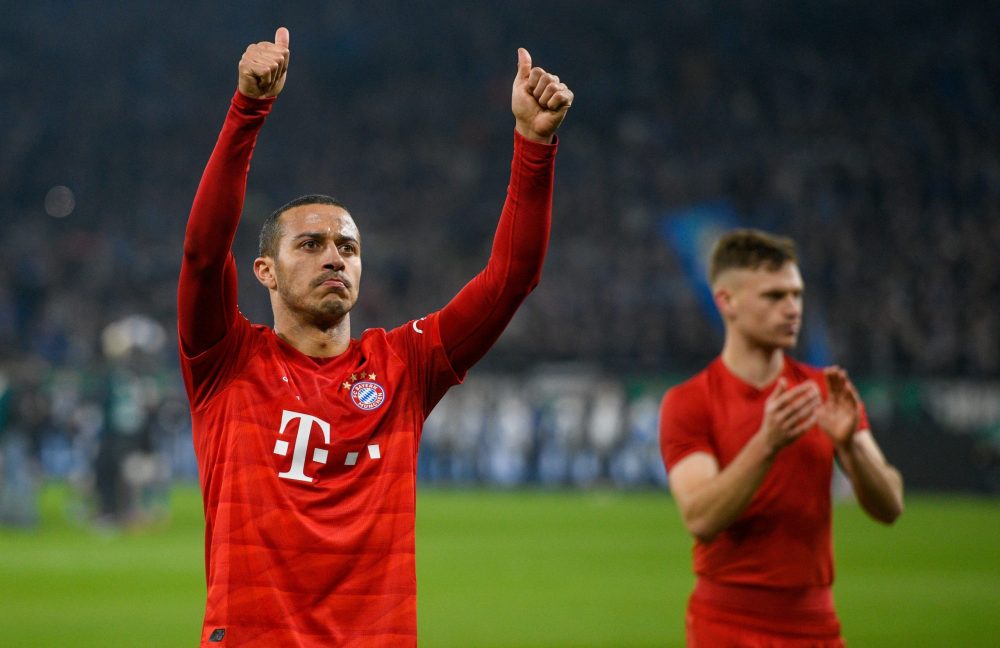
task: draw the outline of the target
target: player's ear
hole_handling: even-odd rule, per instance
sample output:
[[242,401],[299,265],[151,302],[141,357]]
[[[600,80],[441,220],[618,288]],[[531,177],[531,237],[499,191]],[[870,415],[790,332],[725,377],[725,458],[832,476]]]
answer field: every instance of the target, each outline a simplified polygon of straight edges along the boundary
[[257,257],[254,262],[253,270],[257,279],[262,285],[270,290],[276,290],[277,286],[276,276],[274,270],[274,260],[270,257]]
[[718,287],[713,294],[715,304],[724,321],[729,321],[733,310],[733,292],[726,287]]

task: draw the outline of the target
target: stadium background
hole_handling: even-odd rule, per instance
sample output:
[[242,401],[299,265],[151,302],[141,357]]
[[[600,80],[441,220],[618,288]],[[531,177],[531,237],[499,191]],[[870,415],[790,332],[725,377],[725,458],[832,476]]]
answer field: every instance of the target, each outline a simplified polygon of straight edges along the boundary
[[[279,23],[291,29],[290,80],[258,143],[236,257],[248,270],[262,217],[293,196],[320,190],[347,203],[365,236],[364,286],[354,328],[395,325],[439,307],[483,265],[502,200],[510,159],[509,89],[518,45],[572,86],[578,100],[561,132],[553,236],[542,284],[465,386],[449,395],[429,421],[421,451],[421,633],[427,645],[659,645],[675,641],[687,586],[687,542],[665,490],[656,437],[656,407],[665,387],[696,371],[717,353],[722,335],[699,278],[705,243],[720,228],[741,223],[790,234],[799,241],[809,294],[801,358],[845,365],[862,387],[880,443],[907,480],[912,508],[892,531],[864,524],[838,531],[839,597],[848,633],[867,645],[919,645],[898,632],[867,635],[907,609],[923,645],[943,645],[919,622],[946,599],[970,634],[963,645],[986,645],[1000,628],[977,611],[1000,608],[998,566],[1000,463],[1000,195],[1000,8],[989,2],[684,2],[349,2],[217,5],[199,3],[1,2],[0,32],[0,281],[0,525],[0,644],[56,645],[41,629],[79,637],[86,622],[53,606],[93,595],[59,589],[106,548],[121,553],[140,588],[167,587],[166,572],[186,574],[175,625],[196,628],[201,600],[196,476],[174,343],[175,289],[186,212],[235,85],[235,62],[249,41],[270,38]],[[528,574],[549,566],[553,586],[606,561],[607,547],[584,545],[580,566],[542,558],[562,514],[597,523],[603,509],[634,512],[608,547],[639,538],[643,564],[574,588],[621,597],[587,612],[588,625],[566,612],[588,608],[537,581],[463,576],[492,573],[463,546],[505,537],[488,551]],[[96,645],[161,645],[127,639],[125,619],[147,628],[154,611],[127,593],[111,607]],[[875,568],[860,548],[881,547],[890,564],[909,543],[925,552],[910,562],[923,573],[956,577],[924,582],[902,569],[893,584],[868,582]],[[269,321],[265,292],[243,272],[240,305],[252,320]],[[526,603],[494,634],[501,612],[476,626],[471,608],[500,608],[509,596]],[[545,609],[587,632],[531,635],[547,621],[524,611]],[[884,613],[852,621],[851,612],[873,606]],[[89,574],[98,582],[122,565]]]

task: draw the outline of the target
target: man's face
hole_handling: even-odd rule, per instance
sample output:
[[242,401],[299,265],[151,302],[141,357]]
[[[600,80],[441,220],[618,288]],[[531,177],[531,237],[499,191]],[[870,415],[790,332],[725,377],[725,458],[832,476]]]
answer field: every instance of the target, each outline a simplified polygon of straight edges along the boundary
[[727,326],[728,334],[741,336],[752,345],[770,349],[788,349],[796,344],[802,321],[804,286],[797,264],[788,262],[776,270],[763,267],[756,269],[734,269],[725,271],[716,282],[716,300]]
[[289,311],[309,324],[323,328],[333,325],[349,312],[357,300],[362,269],[359,231],[350,214],[340,206],[320,204],[306,204],[289,209],[280,216],[279,223],[281,233],[275,258],[262,257],[270,268],[275,290]]

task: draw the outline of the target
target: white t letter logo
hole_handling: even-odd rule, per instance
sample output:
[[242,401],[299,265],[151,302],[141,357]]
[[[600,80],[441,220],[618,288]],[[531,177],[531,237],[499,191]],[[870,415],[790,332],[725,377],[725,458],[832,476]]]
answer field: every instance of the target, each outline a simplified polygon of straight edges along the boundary
[[[279,477],[311,483],[315,480],[303,472],[309,447],[310,434],[313,424],[318,425],[323,434],[326,445],[330,443],[330,424],[323,420],[306,414],[291,411],[283,410],[281,424],[279,430],[279,435],[284,435],[287,425],[295,419],[299,419],[291,465],[288,471],[279,473]],[[283,456],[287,456],[289,443],[280,438],[275,442],[274,453]],[[313,460],[319,463],[326,463],[328,456],[328,450],[318,448],[313,451]]]

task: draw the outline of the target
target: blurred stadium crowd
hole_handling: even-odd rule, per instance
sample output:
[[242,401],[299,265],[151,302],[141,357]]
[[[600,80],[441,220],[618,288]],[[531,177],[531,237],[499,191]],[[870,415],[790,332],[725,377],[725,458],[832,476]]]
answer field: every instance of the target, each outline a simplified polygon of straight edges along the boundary
[[[701,204],[724,204],[742,223],[789,234],[799,241],[812,328],[823,330],[831,358],[862,377],[1000,378],[1000,137],[1000,4],[985,2],[618,2],[392,3],[336,2],[275,8],[255,1],[228,8],[187,1],[130,8],[111,3],[22,3],[0,27],[0,76],[6,89],[0,134],[0,449],[4,478],[0,510],[19,520],[15,493],[40,472],[73,477],[111,520],[132,514],[175,474],[192,475],[184,396],[175,359],[175,289],[187,209],[235,85],[235,63],[249,40],[269,39],[278,23],[290,26],[292,58],[288,85],[258,143],[236,255],[242,270],[241,307],[254,321],[270,322],[265,291],[250,280],[257,230],[266,213],[296,195],[319,191],[345,200],[364,234],[365,277],[353,327],[394,326],[442,306],[484,263],[503,196],[510,156],[509,86],[519,45],[572,86],[578,99],[565,126],[557,170],[554,231],[543,281],[480,369],[484,375],[446,401],[429,425],[421,474],[428,479],[514,483],[661,483],[655,444],[655,395],[630,396],[627,379],[694,372],[717,353],[722,336],[661,231],[670,214]],[[542,365],[565,379],[557,389],[528,389],[549,379],[525,373]]]

